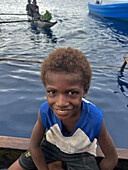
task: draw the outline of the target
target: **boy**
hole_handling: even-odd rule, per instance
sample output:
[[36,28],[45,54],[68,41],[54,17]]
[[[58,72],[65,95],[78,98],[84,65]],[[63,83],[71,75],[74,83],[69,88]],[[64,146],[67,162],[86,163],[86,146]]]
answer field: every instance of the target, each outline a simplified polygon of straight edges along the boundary
[[[36,169],[43,170],[65,170],[63,169],[72,170],[98,170],[99,168],[102,170],[112,170],[116,166],[117,162],[117,155],[114,144],[112,140],[105,127],[102,111],[98,108],[84,99],[86,97],[90,84],[92,74],[90,66],[85,55],[81,52],[79,50],[68,47],[69,48],[60,48],[49,54],[48,58],[47,58],[42,62],[41,71],[41,78],[42,82],[46,89],[47,101],[41,105],[38,114],[38,119],[34,127],[31,137],[29,147],[30,153],[28,151],[19,158],[9,169],[10,170]],[[100,163],[98,168],[95,158],[96,152],[96,147],[97,139],[100,146],[105,156],[103,160]]]

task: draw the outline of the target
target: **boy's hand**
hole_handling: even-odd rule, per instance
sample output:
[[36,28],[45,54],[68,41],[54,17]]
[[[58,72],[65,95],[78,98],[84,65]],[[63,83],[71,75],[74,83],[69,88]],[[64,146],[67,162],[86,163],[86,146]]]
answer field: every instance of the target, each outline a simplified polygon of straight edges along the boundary
[[61,161],[56,161],[48,164],[48,169],[51,170],[65,170],[63,167],[63,162]]

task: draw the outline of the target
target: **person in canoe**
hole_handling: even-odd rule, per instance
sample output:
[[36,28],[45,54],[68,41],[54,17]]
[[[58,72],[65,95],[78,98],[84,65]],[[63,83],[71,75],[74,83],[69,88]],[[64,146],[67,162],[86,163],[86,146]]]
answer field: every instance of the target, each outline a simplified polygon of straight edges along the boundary
[[26,6],[27,15],[31,16],[32,18],[33,14],[33,5],[31,4],[31,0],[28,0],[28,4]]
[[33,7],[32,5],[33,9],[33,13],[34,19],[40,19],[41,16],[39,12],[39,8],[37,4],[37,1],[35,0],[33,0]]
[[[90,86],[92,74],[91,68],[89,63],[85,55],[79,50],[69,47],[67,48],[61,48],[51,52],[47,58],[45,58],[41,65],[41,79],[43,84],[46,89],[46,93],[47,101],[41,104],[38,114],[38,118],[33,130],[30,141],[29,146],[29,151],[23,153],[20,157],[15,163],[10,166],[8,170],[22,170],[26,169],[51,170],[99,170],[105,170],[103,169],[112,170],[116,165],[118,160],[116,150],[112,139],[107,131],[103,117],[103,111],[85,99],[87,95]],[[104,155],[104,157],[101,161],[98,168],[98,166],[95,158],[96,154],[97,140]]]
[[100,4],[103,3],[98,0],[96,0],[95,3],[96,4]]

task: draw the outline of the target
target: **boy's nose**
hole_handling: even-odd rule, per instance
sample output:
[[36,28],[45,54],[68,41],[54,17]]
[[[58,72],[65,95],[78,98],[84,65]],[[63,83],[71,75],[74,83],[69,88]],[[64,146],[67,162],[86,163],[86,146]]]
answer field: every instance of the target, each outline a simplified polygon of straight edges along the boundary
[[58,99],[56,103],[57,106],[60,107],[64,107],[68,105],[68,100],[67,102],[66,96],[62,95],[60,95],[59,94]]

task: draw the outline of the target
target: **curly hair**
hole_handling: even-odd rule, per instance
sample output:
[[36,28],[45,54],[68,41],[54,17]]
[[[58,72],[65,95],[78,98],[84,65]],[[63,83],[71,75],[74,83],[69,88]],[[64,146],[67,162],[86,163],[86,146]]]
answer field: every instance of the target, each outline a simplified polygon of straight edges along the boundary
[[62,71],[69,73],[76,73],[80,74],[80,79],[84,87],[84,89],[88,89],[90,85],[92,75],[92,71],[91,70],[90,65],[86,57],[82,52],[77,49],[74,49],[70,47],[66,48],[61,48],[54,50],[56,51],[51,52],[47,58],[45,58],[41,65],[41,79],[44,86],[46,86],[46,73],[50,71],[51,72],[64,72]]

